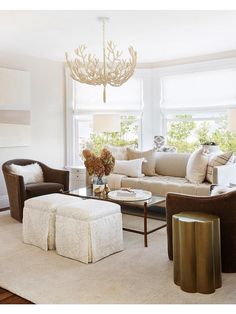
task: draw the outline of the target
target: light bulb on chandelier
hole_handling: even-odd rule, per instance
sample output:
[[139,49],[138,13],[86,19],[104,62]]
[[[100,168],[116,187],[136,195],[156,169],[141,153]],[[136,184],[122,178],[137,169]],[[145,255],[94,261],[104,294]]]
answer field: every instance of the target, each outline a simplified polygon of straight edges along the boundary
[[108,84],[114,87],[118,87],[125,83],[133,75],[137,62],[137,53],[131,45],[128,49],[131,58],[127,60],[121,58],[122,52],[116,49],[116,45],[112,41],[108,41],[106,46],[105,35],[105,23],[109,21],[109,18],[105,17],[102,17],[98,19],[102,21],[103,37],[103,58],[102,62],[92,54],[86,54],[86,45],[80,45],[75,51],[76,56],[74,60],[69,60],[68,52],[65,54],[67,63],[69,67],[71,77],[78,82],[87,84],[92,85],[103,85],[103,102],[106,103],[106,88],[107,84]]

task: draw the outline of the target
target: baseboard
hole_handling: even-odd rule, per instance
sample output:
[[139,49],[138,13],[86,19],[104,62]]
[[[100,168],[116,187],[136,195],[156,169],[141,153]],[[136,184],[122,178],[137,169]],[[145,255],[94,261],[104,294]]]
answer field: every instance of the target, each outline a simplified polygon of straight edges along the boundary
[[1,195],[0,198],[0,209],[3,208],[9,207],[9,203],[8,196],[6,195]]

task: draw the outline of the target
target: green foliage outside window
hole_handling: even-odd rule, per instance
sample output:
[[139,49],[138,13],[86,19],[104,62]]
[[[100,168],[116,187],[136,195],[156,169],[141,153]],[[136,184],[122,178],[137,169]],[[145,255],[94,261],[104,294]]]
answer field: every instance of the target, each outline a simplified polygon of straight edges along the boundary
[[170,122],[167,135],[167,145],[176,147],[178,152],[191,152],[202,144],[208,142],[214,142],[219,145],[220,149],[223,151],[234,151],[236,154],[236,134],[231,132],[227,131],[227,122],[226,115],[222,115],[222,117],[215,122],[217,124],[217,128],[212,128],[212,124],[208,121],[203,121],[198,123],[194,121],[191,115],[176,115],[176,121]]
[[176,147],[177,151],[180,152],[189,152],[194,150],[198,143],[187,141],[196,127],[196,123],[193,121],[191,116],[189,115],[178,115],[179,116],[176,116],[177,120],[172,122],[168,131],[167,138],[167,145]]
[[[121,131],[119,132],[106,133],[98,134],[92,133],[87,143],[86,142],[86,147],[96,154],[99,154],[104,145],[108,144],[116,146],[134,145],[134,147],[138,147],[138,127],[137,122],[136,124],[137,118],[134,116],[122,116],[121,119]],[[130,135],[132,136],[127,136]]]

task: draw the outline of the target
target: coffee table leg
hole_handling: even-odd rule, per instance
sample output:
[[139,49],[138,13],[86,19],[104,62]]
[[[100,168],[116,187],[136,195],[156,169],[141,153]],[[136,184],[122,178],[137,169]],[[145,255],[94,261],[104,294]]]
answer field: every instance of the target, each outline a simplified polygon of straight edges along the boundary
[[147,202],[144,202],[144,246],[147,247],[148,247],[147,232]]

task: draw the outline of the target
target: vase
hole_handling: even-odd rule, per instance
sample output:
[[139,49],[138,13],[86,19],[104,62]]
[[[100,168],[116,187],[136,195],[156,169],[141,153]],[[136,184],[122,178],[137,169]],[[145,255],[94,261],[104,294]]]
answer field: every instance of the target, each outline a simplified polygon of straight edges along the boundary
[[105,186],[106,185],[108,181],[107,176],[97,177],[99,176],[93,176],[93,181],[92,179],[93,187],[93,191],[97,188],[99,188],[101,191],[104,190]]

